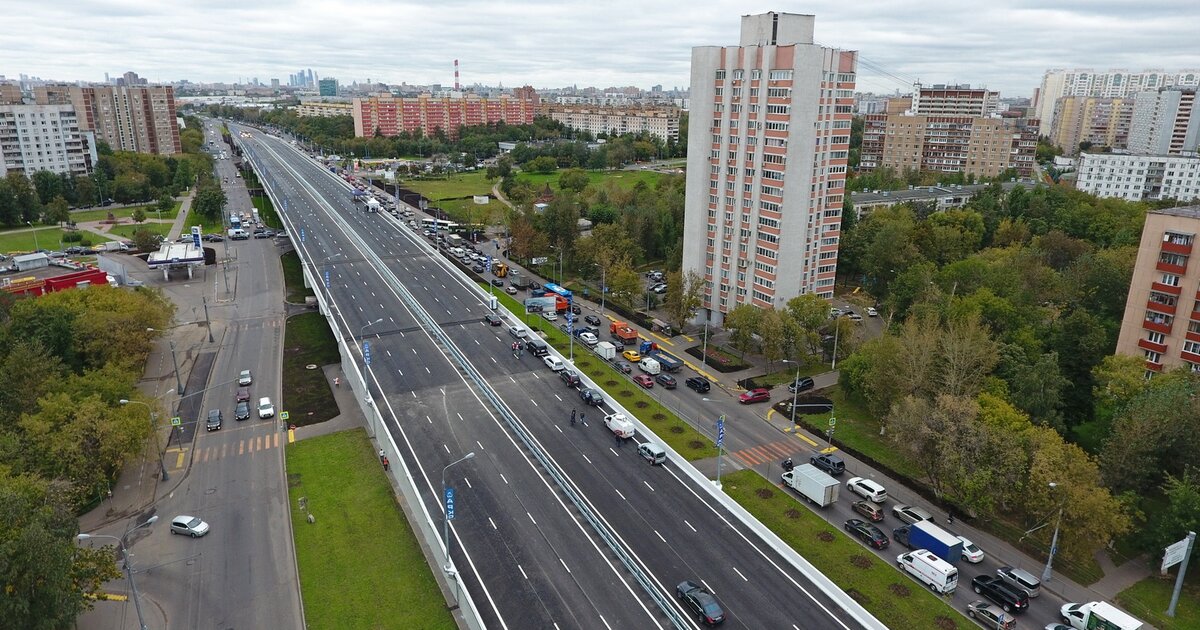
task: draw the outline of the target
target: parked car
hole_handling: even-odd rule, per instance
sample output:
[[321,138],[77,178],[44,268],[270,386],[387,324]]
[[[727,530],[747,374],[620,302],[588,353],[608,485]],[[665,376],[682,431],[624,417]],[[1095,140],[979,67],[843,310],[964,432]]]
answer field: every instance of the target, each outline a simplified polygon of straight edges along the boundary
[[789,393],[796,393],[806,391],[815,388],[815,382],[811,377],[803,376],[789,384],[788,389]]
[[502,319],[498,316],[492,313],[487,313],[484,318],[485,322],[491,326],[500,326],[502,323]]
[[912,524],[916,522],[925,520],[934,521],[933,516],[927,511],[921,508],[910,505],[899,504],[894,506],[892,512],[895,517],[908,524]]
[[1016,626],[1016,619],[1003,611],[999,607],[982,600],[975,600],[966,606],[968,616],[981,622],[985,628],[1003,630],[1013,630]]
[[580,385],[580,378],[575,372],[564,369],[559,372],[560,379],[569,387],[576,387]]
[[642,357],[639,351],[631,349],[622,351],[622,357],[628,361],[635,363],[640,362]]
[[556,321],[558,318],[557,314],[552,311],[546,311],[541,313],[541,315],[545,320],[550,321]]
[[565,365],[563,361],[557,357],[551,355],[547,355],[542,358],[545,365],[553,371],[557,372],[565,369]]
[[956,536],[962,543],[962,558],[971,563],[976,564],[982,561],[985,555],[981,549],[970,540],[962,536]]
[[677,595],[684,603],[685,607],[703,623],[710,626],[718,625],[725,620],[725,613],[715,597],[703,587],[691,581],[684,581],[677,586]]
[[867,315],[870,317],[877,317],[878,315],[878,311],[873,307],[868,307],[866,310]]
[[739,403],[744,404],[750,404],[760,402],[766,402],[770,400],[770,393],[768,389],[762,388],[758,388],[747,391],[739,396]]
[[1040,596],[1040,579],[1026,570],[1009,566],[1003,566],[997,569],[997,575],[1011,586],[1021,590],[1027,594],[1031,599]]
[[687,387],[699,393],[708,393],[711,389],[711,385],[709,381],[702,377],[697,376],[695,377],[689,377],[685,382]]
[[586,404],[593,406],[600,406],[603,402],[603,396],[596,390],[588,388],[582,388],[579,393],[581,399]]
[[1029,597],[1024,593],[1016,590],[999,577],[994,575],[984,574],[975,577],[972,581],[972,587],[975,593],[981,595],[999,605],[1005,612],[1022,611],[1027,610],[1029,603]]
[[589,324],[595,326],[600,326],[601,322],[600,318],[597,315],[588,315],[584,316],[584,321]]
[[594,346],[599,342],[598,338],[595,334],[586,331],[579,334],[579,338],[581,342],[588,346]]
[[852,509],[866,517],[873,522],[881,522],[884,518],[884,513],[883,509],[871,502],[865,500],[861,500],[852,503]]
[[476,273],[483,273],[485,269],[483,265],[481,264],[476,264],[472,266],[472,271]]
[[832,476],[839,476],[845,471],[845,464],[841,457],[831,453],[821,453],[810,456],[810,463]]
[[634,382],[643,387],[647,389],[653,388],[654,382],[653,377],[647,374],[639,374],[633,377]]
[[518,291],[519,290],[515,287],[514,287],[510,285],[505,288],[505,293],[509,294],[510,295],[516,295]]
[[170,531],[173,534],[178,534],[187,535],[193,538],[204,536],[209,532],[210,528],[208,524],[198,517],[186,515],[178,515],[171,520]]
[[887,491],[883,486],[872,480],[859,477],[853,477],[846,482],[846,488],[858,495],[877,503],[883,503],[887,498]]
[[856,518],[853,518],[846,521],[843,528],[850,534],[856,537],[869,546],[876,549],[885,549],[889,546],[890,542],[887,536],[876,526]]
[[672,375],[665,373],[660,373],[655,377],[655,381],[666,389],[676,389],[677,385],[677,381]]

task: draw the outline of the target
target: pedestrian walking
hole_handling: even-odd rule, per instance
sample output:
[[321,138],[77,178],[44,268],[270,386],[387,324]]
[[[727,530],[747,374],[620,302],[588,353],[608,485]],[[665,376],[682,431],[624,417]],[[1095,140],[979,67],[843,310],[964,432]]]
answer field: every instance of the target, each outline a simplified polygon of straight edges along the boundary
[[385,456],[385,451],[382,447],[379,451],[379,456],[382,462],[384,460]]
[[335,377],[334,381],[335,387],[340,387],[340,379],[339,377]]
[[614,432],[615,441],[618,448],[622,445],[622,440],[620,435],[615,433]]
[[948,525],[953,525],[954,523],[954,516],[953,511],[948,511],[947,521]]
[[573,408],[571,412],[570,421],[571,426],[575,426],[576,418],[576,409]]
[[587,426],[585,420],[585,415],[582,411],[579,416],[579,420],[582,425],[586,427]]
[[388,458],[385,455],[382,459],[382,464],[385,471],[389,470],[390,463]]

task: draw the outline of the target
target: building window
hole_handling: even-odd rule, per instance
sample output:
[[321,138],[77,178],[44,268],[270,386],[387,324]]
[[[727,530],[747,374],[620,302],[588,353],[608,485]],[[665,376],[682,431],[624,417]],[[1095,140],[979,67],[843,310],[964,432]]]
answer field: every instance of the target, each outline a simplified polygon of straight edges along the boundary
[[761,73],[762,73],[761,69],[752,69],[750,77],[751,80],[757,80],[761,79]]
[[1154,324],[1169,325],[1173,322],[1173,317],[1165,314],[1152,311],[1146,311],[1145,318],[1146,321]]
[[723,69],[721,69],[716,71],[715,75],[715,79],[718,80],[724,80],[726,76],[726,71]]
[[1180,276],[1173,274],[1165,273],[1161,275],[1160,283],[1168,286],[1177,287],[1180,285]]
[[[1147,335],[1147,340],[1156,344],[1165,344],[1165,335],[1162,333],[1154,331],[1150,331]],[[1184,348],[1185,346],[1185,351],[1190,343],[1194,346],[1200,347],[1200,343],[1194,342],[1186,342]],[[1195,352],[1195,350],[1187,350],[1190,352]]]
[[772,70],[769,74],[769,80],[775,81],[778,80],[792,80],[793,76],[793,70]]
[[1170,232],[1165,232],[1163,237],[1164,242],[1181,245],[1190,245],[1194,237],[1193,235]]

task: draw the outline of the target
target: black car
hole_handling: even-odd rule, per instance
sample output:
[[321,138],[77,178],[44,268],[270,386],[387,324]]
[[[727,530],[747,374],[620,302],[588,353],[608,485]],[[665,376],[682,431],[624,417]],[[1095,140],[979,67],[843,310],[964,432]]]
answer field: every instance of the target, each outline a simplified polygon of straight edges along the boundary
[[812,378],[807,376],[804,376],[792,382],[788,387],[789,393],[796,393],[806,391],[814,388],[815,384]]
[[528,285],[528,289],[531,291],[536,291],[541,289],[542,287],[539,282],[531,281]]
[[235,420],[240,421],[249,419],[250,415],[250,410],[249,403],[245,401],[241,401],[237,403],[235,410]]
[[485,269],[483,265],[478,263],[473,266],[472,267],[472,271],[476,273],[483,273]]
[[684,603],[686,608],[698,617],[701,622],[710,626],[718,625],[725,620],[725,614],[715,597],[700,585],[690,581],[684,581],[677,586],[677,595]]
[[503,280],[493,278],[493,279],[490,280],[491,285],[496,287],[501,288],[505,285]]
[[1018,592],[1006,583],[999,576],[984,574],[975,577],[972,581],[972,587],[975,593],[979,594],[999,605],[1006,612],[1021,612],[1027,609],[1029,604],[1028,596],[1022,592]]
[[254,232],[254,239],[267,239],[272,237],[274,234],[267,232]]
[[209,431],[219,430],[221,428],[222,420],[222,415],[219,409],[208,410],[206,425],[206,430]]
[[559,375],[562,381],[569,387],[575,387],[580,385],[580,380],[577,374],[569,370],[563,370],[559,371]]
[[502,324],[502,320],[499,316],[489,313],[485,315],[484,319],[486,323],[492,326],[499,326]]
[[854,518],[845,521],[844,528],[847,532],[863,541],[867,545],[880,550],[885,549],[889,546],[890,542],[887,536],[877,527],[860,519]]
[[665,373],[660,373],[655,377],[655,381],[666,389],[675,389],[677,386],[677,380],[669,374]]
[[588,388],[584,388],[580,390],[580,398],[587,404],[593,406],[600,406],[603,402],[603,397],[598,391]]
[[828,453],[821,454],[810,456],[810,463],[832,476],[839,476],[844,472],[845,468],[844,462],[839,456]]
[[577,314],[581,314],[581,307],[575,304],[572,304],[571,309],[572,313]]
[[601,320],[598,316],[590,314],[584,317],[584,321],[589,324],[594,326],[598,326],[601,324]]
[[711,385],[707,379],[698,376],[696,377],[689,377],[686,381],[686,386],[691,389],[699,393],[706,393],[710,391]]
[[620,361],[615,364],[616,369],[621,372],[625,374],[630,374],[632,371],[632,367],[630,363],[624,361]]

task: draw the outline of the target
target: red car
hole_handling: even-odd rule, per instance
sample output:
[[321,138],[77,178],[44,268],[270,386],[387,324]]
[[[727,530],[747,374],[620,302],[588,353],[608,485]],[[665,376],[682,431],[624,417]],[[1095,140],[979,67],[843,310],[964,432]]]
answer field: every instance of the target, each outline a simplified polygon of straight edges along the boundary
[[654,381],[652,377],[646,374],[639,374],[633,377],[634,382],[643,387],[647,389],[651,389],[654,385]]
[[765,402],[770,400],[770,393],[768,389],[762,388],[758,388],[743,393],[739,398],[739,402],[742,404],[747,404],[759,402]]

